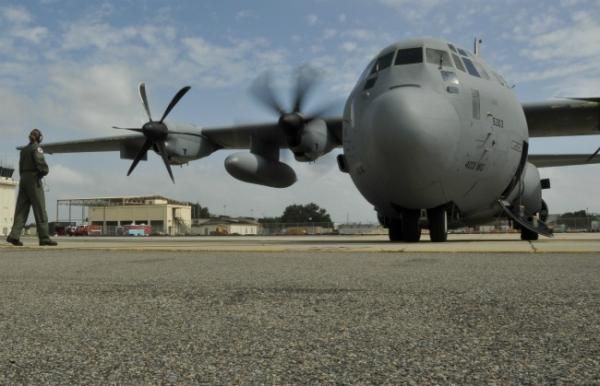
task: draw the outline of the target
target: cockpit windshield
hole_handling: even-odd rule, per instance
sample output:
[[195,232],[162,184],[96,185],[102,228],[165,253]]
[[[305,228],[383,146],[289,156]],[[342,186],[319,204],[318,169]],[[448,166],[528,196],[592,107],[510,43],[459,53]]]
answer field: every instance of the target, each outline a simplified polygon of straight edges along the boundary
[[428,48],[426,50],[426,59],[427,63],[437,64],[441,67],[453,67],[450,57],[449,53],[446,51]]
[[375,65],[371,70],[371,74],[378,72],[386,68],[391,66],[392,60],[393,60],[394,52],[390,52],[379,57]]

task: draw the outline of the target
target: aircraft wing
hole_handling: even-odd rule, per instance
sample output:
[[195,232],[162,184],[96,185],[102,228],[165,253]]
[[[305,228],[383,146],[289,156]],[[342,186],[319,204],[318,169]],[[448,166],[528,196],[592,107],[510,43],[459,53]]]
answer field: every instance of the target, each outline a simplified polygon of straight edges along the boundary
[[[283,148],[288,146],[284,133],[277,123],[257,124],[202,128],[198,133],[182,132],[183,135],[197,135],[206,139],[218,148],[233,149],[249,149],[253,140],[262,142],[266,144],[276,144]],[[128,135],[59,142],[44,143],[42,147],[47,154],[62,153],[97,152],[120,151],[124,149],[131,149],[135,155],[135,150],[141,148],[145,140],[144,136],[139,134]],[[342,117],[324,119],[338,147],[342,145]]]
[[[231,149],[249,149],[253,139],[270,144],[277,144],[283,147],[288,147],[287,142],[283,131],[277,123],[244,125],[221,127],[203,128],[201,132],[203,137],[222,148]],[[337,118],[328,118],[324,119],[331,134],[339,147],[342,143],[342,117]]]
[[546,167],[569,166],[576,165],[595,164],[600,163],[600,155],[596,153],[591,155],[589,154],[531,154],[528,156],[528,160],[537,167]]
[[529,130],[529,137],[571,136],[600,134],[600,98],[573,98],[565,100],[523,104],[523,108],[526,118]]
[[45,153],[51,154],[60,153],[98,152],[115,151],[120,151],[123,146],[127,148],[138,148],[142,146],[145,140],[143,136],[138,134],[132,135],[116,136],[100,138],[50,143],[43,143],[42,147]]

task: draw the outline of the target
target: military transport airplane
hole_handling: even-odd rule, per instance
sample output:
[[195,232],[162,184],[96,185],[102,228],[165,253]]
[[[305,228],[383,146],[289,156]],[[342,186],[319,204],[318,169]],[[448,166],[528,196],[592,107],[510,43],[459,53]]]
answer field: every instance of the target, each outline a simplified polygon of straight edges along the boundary
[[529,104],[519,104],[510,85],[479,56],[477,41],[474,54],[445,41],[434,39],[416,39],[398,42],[383,49],[368,65],[348,97],[342,117],[324,118],[324,111],[308,114],[302,110],[314,82],[298,76],[292,107],[286,108],[278,100],[267,78],[255,84],[252,90],[255,97],[278,115],[278,121],[270,123],[196,129],[164,121],[168,114],[191,87],[184,87],[173,98],[159,121],[152,120],[144,84],[139,84],[140,95],[149,120],[140,128],[126,128],[136,134],[47,144],[43,147],[47,153],[120,151],[121,159],[133,159],[128,176],[151,148],[161,156],[174,182],[170,165],[182,164],[205,157],[220,149],[247,149],[227,156],[224,168],[234,177],[242,181],[284,189],[297,181],[294,170],[280,159],[280,148],[290,148],[298,162],[312,162],[337,147],[344,149],[337,159],[340,170],[349,174],[359,191],[374,207],[382,224],[388,228],[390,241],[416,242],[420,239],[422,226],[429,228],[431,241],[447,241],[447,228],[488,222],[500,216],[508,216],[521,231],[522,240],[536,240],[539,234],[550,236],[552,231],[543,223],[549,210],[542,198],[542,189],[549,187],[549,181],[540,179],[538,168],[600,162],[597,150],[594,154],[533,155],[528,153],[529,137],[589,135],[600,134],[600,98],[575,99]]

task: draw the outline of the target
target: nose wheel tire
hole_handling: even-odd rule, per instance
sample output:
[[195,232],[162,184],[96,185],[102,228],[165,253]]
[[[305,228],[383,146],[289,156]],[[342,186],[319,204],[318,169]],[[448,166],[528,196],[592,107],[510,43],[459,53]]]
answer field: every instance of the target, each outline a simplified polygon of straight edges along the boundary
[[443,242],[447,241],[448,228],[447,225],[447,214],[445,208],[441,207],[430,209],[427,210],[428,223],[429,221],[430,240],[433,242]]
[[420,210],[405,210],[402,214],[402,230],[405,242],[417,242],[420,240],[421,232],[421,228],[419,222],[420,214]]
[[395,242],[399,242],[404,241],[404,236],[402,230],[402,224],[400,220],[398,219],[391,219],[389,222],[388,227],[389,237],[390,241]]

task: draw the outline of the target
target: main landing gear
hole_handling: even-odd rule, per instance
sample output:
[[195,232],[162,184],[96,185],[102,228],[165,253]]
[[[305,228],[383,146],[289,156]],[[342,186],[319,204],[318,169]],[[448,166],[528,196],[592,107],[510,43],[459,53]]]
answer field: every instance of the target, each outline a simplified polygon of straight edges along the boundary
[[[421,211],[417,209],[403,210],[400,218],[394,218],[388,220],[389,237],[390,241],[397,242],[419,242],[421,235],[421,228],[420,217]],[[429,224],[430,238],[432,242],[442,242],[447,241],[448,226],[447,225],[447,215],[444,206],[427,210],[427,216]]]
[[438,207],[436,208],[428,209],[427,212],[428,221],[429,225],[430,239],[433,242],[443,242],[447,241],[448,230],[447,215],[446,209],[443,207]]

